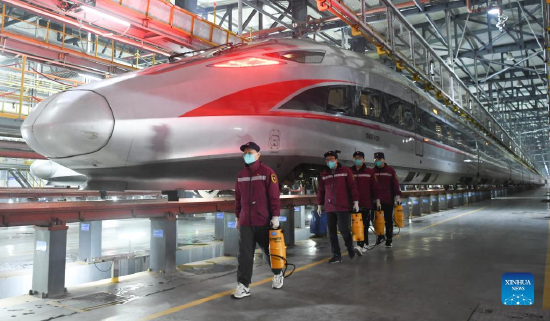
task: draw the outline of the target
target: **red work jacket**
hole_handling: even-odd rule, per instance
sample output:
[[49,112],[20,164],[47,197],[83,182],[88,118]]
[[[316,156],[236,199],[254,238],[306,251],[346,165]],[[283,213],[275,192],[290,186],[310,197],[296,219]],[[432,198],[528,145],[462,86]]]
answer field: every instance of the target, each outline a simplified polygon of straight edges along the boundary
[[272,217],[280,215],[280,194],[277,176],[273,170],[259,161],[257,161],[247,166],[239,173],[235,187],[235,212],[239,226],[268,226]]
[[359,194],[359,204],[360,208],[367,209],[373,209],[374,196],[378,190],[378,185],[374,170],[369,168],[364,164],[359,170],[354,166],[350,167],[351,171],[352,171],[357,185],[357,189]]
[[351,210],[351,206],[350,201],[359,201],[359,196],[355,180],[352,172],[349,168],[345,167],[344,168],[339,162],[334,173],[327,167],[321,174],[317,196],[317,205],[324,205],[324,207],[326,212],[342,212]]
[[397,195],[401,196],[401,193],[395,170],[389,165],[385,164],[383,168],[373,167],[378,184],[378,189],[375,193],[375,199],[380,199],[381,204],[394,204],[394,197]]

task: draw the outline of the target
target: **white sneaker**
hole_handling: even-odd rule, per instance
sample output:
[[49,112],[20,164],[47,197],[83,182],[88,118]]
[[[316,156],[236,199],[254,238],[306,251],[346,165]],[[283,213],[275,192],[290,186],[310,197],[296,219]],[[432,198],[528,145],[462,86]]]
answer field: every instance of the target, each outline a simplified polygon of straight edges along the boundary
[[282,288],[283,285],[284,277],[282,270],[279,274],[274,275],[272,283],[272,288],[274,289],[278,289]]
[[356,254],[356,255],[361,256],[363,255],[363,251],[361,247],[360,246],[356,246],[355,245],[354,250]]
[[362,249],[361,249],[363,253],[367,252],[368,248],[368,245],[364,244],[366,245],[363,245]]
[[242,283],[238,283],[237,287],[235,292],[232,293],[232,297],[238,299],[244,298],[245,297],[250,296],[250,293],[249,288],[245,287]]

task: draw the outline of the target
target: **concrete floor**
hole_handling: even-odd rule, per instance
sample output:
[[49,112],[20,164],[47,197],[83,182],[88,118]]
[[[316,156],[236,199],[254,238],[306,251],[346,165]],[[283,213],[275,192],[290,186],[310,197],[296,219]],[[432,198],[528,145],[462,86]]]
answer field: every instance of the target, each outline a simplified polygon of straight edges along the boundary
[[[0,320],[149,320],[155,318],[159,320],[435,320],[550,320],[549,310],[542,310],[542,304],[548,246],[550,203],[543,202],[549,189],[538,189],[509,197],[480,203],[415,219],[411,226],[402,230],[391,249],[379,247],[352,261],[345,257],[343,264],[331,265],[321,262],[330,256],[327,239],[303,241],[289,251],[289,261],[297,264],[300,270],[286,280],[282,290],[271,290],[270,271],[258,257],[251,297],[240,300],[231,299],[229,295],[236,285],[236,261],[232,258],[221,258],[199,264],[180,266],[180,272],[163,275],[144,273],[122,278],[120,283],[115,285],[101,282],[69,289],[68,299],[93,293],[105,292],[127,296],[128,303],[103,307],[84,312],[70,307],[68,303],[50,299],[43,300],[25,296],[0,301]],[[501,305],[501,276],[508,272],[531,272],[535,279],[535,304],[531,307],[518,306],[514,307]]]

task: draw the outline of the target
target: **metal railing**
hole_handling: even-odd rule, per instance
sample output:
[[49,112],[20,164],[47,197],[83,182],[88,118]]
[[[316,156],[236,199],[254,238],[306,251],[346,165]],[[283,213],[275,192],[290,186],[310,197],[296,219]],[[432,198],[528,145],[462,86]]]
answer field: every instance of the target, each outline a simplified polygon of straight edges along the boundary
[[24,55],[20,62],[0,66],[0,85],[4,90],[0,91],[0,117],[5,118],[20,119],[24,119],[37,104],[44,99],[54,94],[64,90],[84,84],[84,82],[72,79],[68,79],[52,75],[45,75],[36,71],[30,67]]
[[[2,4],[2,22],[0,32],[2,35],[27,43],[38,45],[92,60],[120,67],[129,70],[137,70],[136,60],[140,58],[136,53],[128,50],[129,46],[111,39],[83,30],[75,30],[70,26],[64,23],[54,24],[49,21],[43,20],[39,17],[35,20],[25,20],[12,14],[8,14],[8,6]],[[155,55],[142,49],[140,56],[153,56]],[[8,21],[16,21],[17,23],[6,24]]]
[[436,53],[427,42],[406,19],[401,13],[389,0],[369,1],[370,6],[381,6],[386,10],[376,16],[380,19],[376,22],[367,24],[361,21],[360,15],[349,7],[361,7],[361,0],[346,0],[345,3],[335,0],[317,0],[318,10],[323,11],[329,11],[351,26],[353,36],[363,36],[377,47],[379,54],[386,55],[395,61],[398,69],[406,71],[411,74],[414,80],[423,82],[427,91],[431,93],[458,115],[462,117],[487,138],[497,142],[500,147],[506,150],[535,172],[540,173],[534,166],[530,156],[526,155],[510,135],[492,115],[483,107],[481,103],[455,73],[453,69],[440,57]]
[[[117,3],[121,6],[142,14],[146,17],[165,24],[190,36],[196,38],[212,45],[220,45],[231,42],[234,43],[241,43],[247,41],[247,39],[221,27],[216,24],[178,7],[167,1],[161,0],[148,0],[144,1],[126,0],[101,0]],[[101,3],[96,3],[97,7],[101,7]]]

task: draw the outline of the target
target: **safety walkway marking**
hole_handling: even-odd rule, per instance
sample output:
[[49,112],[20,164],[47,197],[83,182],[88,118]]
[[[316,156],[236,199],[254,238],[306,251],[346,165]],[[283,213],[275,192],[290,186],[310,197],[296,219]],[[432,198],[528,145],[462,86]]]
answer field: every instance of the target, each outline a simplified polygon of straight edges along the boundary
[[547,251],[545,269],[544,283],[543,294],[543,309],[550,309],[550,221],[549,223],[549,231],[547,245]]
[[[142,318],[138,321],[146,321],[155,319],[164,316],[192,307],[229,295],[235,291],[232,289],[222,292],[200,299],[178,306]],[[421,231],[458,218],[475,213],[484,209],[488,207],[483,207],[478,209],[462,214],[454,216],[448,219],[441,221],[411,232],[410,234],[416,233]],[[302,271],[313,267],[326,262],[330,257],[323,259],[300,267],[295,269],[294,273]],[[270,277],[250,284],[250,288],[267,283],[272,281],[272,277]],[[550,270],[547,268],[547,276],[550,272]],[[398,234],[396,238],[400,236],[403,234]],[[547,256],[547,267],[548,267],[548,258]],[[545,291],[546,289],[546,282],[545,284]],[[550,243],[550,237],[549,239],[549,245]]]

